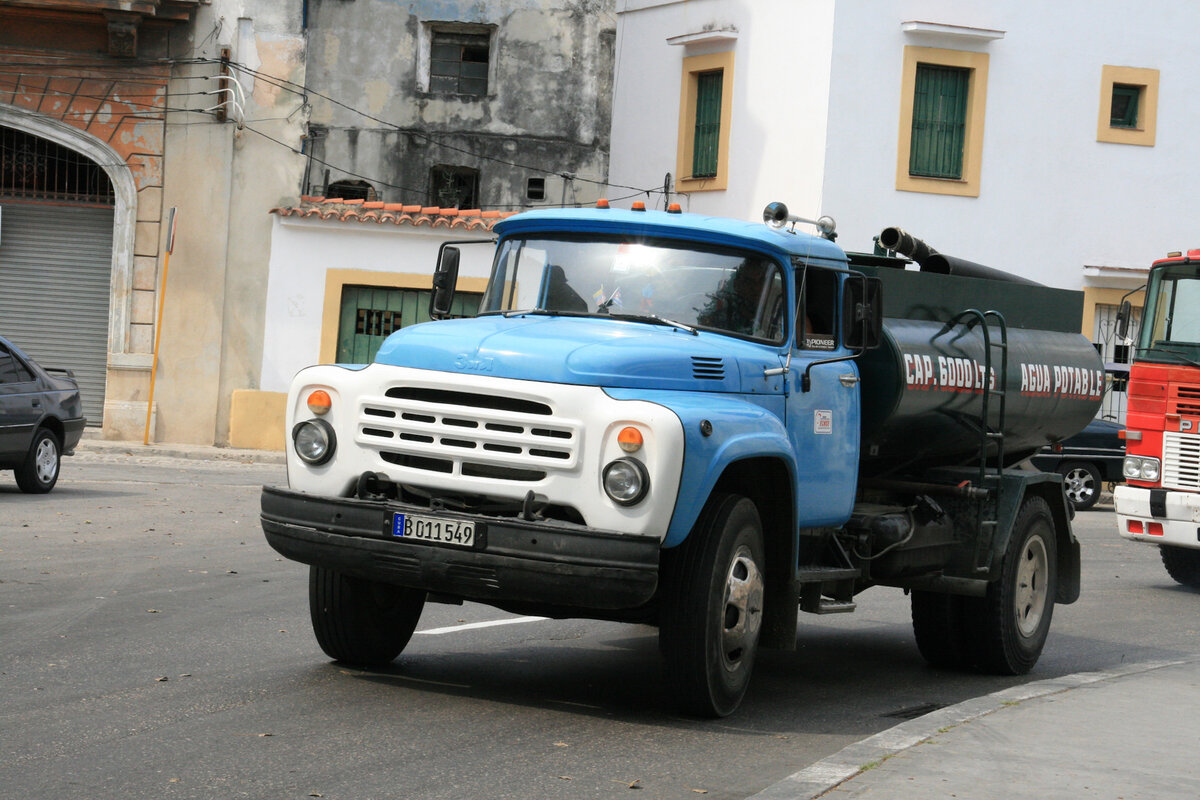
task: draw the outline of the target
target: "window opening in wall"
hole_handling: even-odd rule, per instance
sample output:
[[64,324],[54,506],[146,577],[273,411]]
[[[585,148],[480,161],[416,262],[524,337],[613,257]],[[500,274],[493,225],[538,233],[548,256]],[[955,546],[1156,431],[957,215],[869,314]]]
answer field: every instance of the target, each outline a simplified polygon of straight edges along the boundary
[[1110,118],[1110,126],[1115,127],[1136,129],[1138,125],[1138,114],[1142,87],[1125,84],[1113,84]]
[[526,190],[526,198],[530,200],[545,200],[545,178],[536,177],[527,179]]
[[479,170],[467,167],[448,165],[438,165],[431,168],[429,201],[431,205],[446,208],[472,209],[478,207]]
[[922,177],[962,179],[970,70],[933,64],[919,63],[916,70],[911,143],[908,174]]
[[431,36],[430,91],[435,93],[485,96],[488,90],[488,70],[490,51],[490,38],[488,34],[434,31]]
[[0,195],[19,199],[68,201],[114,205],[115,197],[112,185],[103,168],[85,156],[51,141],[16,129],[0,126]]
[[376,190],[369,183],[359,180],[346,180],[330,183],[326,189],[325,196],[331,198],[339,198],[345,200],[356,200],[375,201],[377,197]]
[[[338,331],[336,357],[337,363],[369,363],[374,359],[381,345],[390,334],[404,327],[429,320],[428,311],[430,292],[426,290],[396,288],[381,286],[356,286],[343,286]],[[450,318],[473,316],[478,313],[481,294],[457,291]]]
[[704,178],[717,176],[723,78],[723,69],[700,73],[697,78],[696,115],[694,133],[692,178]]

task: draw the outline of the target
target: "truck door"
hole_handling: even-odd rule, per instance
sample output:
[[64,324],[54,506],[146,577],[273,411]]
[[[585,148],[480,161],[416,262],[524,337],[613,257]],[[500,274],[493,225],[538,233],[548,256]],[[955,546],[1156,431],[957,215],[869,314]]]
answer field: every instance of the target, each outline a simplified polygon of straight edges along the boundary
[[[801,527],[837,524],[847,520],[853,506],[858,472],[860,425],[860,410],[857,361],[851,360],[828,363],[816,363],[850,354],[841,341],[839,320],[841,272],[800,264],[795,274],[801,305],[790,370],[786,412],[789,435],[797,463],[797,504],[798,522]],[[803,387],[806,369],[809,376],[808,391]]]

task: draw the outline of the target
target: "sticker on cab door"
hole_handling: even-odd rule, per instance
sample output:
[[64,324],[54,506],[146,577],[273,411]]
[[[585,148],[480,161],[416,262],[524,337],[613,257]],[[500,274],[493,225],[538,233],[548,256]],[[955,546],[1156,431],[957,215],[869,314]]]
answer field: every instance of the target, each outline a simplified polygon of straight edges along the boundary
[[814,410],[814,434],[833,434],[833,412],[830,410]]

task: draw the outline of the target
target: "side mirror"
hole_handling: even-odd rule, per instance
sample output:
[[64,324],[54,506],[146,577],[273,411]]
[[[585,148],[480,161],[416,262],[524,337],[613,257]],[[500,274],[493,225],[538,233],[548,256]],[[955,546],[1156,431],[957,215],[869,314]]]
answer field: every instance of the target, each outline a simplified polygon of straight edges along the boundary
[[843,295],[842,332],[843,340],[847,347],[864,350],[877,348],[881,344],[882,330],[882,284],[879,278],[870,278],[860,275],[853,275],[847,279]]
[[460,250],[456,247],[445,245],[440,248],[438,264],[433,276],[432,288],[429,307],[429,317],[435,320],[444,319],[450,315],[453,303],[460,261]]
[[1121,339],[1126,339],[1128,334],[1129,325],[1131,317],[1131,303],[1127,300],[1122,300],[1116,318],[1115,328],[1117,337]]

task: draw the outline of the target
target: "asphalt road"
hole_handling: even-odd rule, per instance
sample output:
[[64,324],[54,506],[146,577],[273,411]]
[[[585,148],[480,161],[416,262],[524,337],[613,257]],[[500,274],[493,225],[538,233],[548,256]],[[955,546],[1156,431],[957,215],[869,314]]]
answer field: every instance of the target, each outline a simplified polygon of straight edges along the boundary
[[1006,678],[935,671],[922,663],[912,639],[906,597],[882,588],[863,593],[856,614],[801,618],[801,645],[795,653],[764,652],[744,707],[727,720],[709,722],[680,717],[668,703],[653,629],[588,621],[529,620],[477,605],[428,605],[409,649],[386,671],[361,671],[330,662],[318,649],[308,625],[306,568],[281,559],[265,544],[256,518],[260,485],[284,482],[284,467],[83,453],[64,462],[63,477],[52,494],[38,497],[19,494],[8,473],[0,473],[0,798],[615,798],[744,798],[844,746],[926,711],[1023,682],[1128,663],[1191,656],[1200,648],[1199,594],[1177,587],[1161,567],[1156,550],[1118,539],[1110,506],[1078,515],[1075,528],[1084,546],[1083,596],[1075,605],[1057,607],[1048,648],[1030,676]]

